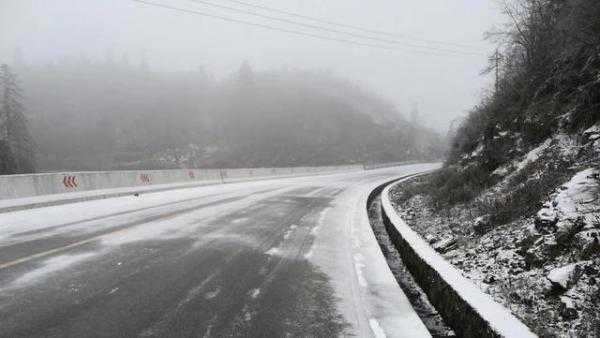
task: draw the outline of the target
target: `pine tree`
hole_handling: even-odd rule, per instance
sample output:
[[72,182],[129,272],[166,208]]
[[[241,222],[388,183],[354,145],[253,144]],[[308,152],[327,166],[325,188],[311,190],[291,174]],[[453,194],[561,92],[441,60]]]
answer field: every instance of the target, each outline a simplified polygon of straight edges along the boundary
[[254,76],[254,72],[248,61],[244,61],[241,66],[238,72],[238,83],[241,89],[245,90],[249,89],[249,87],[253,86],[255,81]]
[[35,171],[35,165],[34,142],[29,132],[23,106],[21,102],[22,98],[22,94],[15,75],[6,64],[0,65],[0,87],[2,95],[2,101],[0,107],[0,159],[3,163],[0,166],[0,170],[3,174],[28,173]]
[[4,175],[11,174],[16,172],[16,163],[13,156],[10,148],[5,140],[0,140],[0,175]]
[[418,105],[417,103],[414,103],[410,114],[410,122],[415,126],[417,126],[419,124],[420,120],[420,115]]

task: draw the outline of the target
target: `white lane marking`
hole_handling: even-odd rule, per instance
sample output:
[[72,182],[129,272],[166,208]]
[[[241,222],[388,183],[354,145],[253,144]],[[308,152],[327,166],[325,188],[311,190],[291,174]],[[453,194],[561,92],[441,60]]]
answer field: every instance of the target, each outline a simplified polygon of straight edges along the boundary
[[221,291],[220,288],[216,288],[215,290],[205,293],[204,298],[208,300],[211,299],[215,298],[220,292]]
[[214,325],[215,324],[218,317],[216,315],[212,317],[207,326],[207,328],[203,336],[203,338],[207,338],[211,337],[211,332]]
[[279,255],[281,254],[281,250],[277,247],[274,247],[265,252],[267,255],[274,256]]
[[245,305],[243,309],[242,308],[243,319],[244,321],[249,322],[252,320],[253,314],[250,310],[248,306],[249,305]]
[[194,299],[209,282],[212,281],[219,271],[218,269],[216,272],[214,272],[202,281],[200,284],[193,288],[189,290],[185,298],[178,303],[173,313],[177,313],[181,308]]
[[250,218],[246,217],[243,217],[235,219],[231,222],[234,224],[238,224],[246,221]]
[[387,336],[377,320],[373,318],[370,318],[369,320],[369,324],[371,329],[373,333],[376,338],[386,338]]
[[304,195],[307,197],[312,197],[318,195],[323,190],[327,188],[328,187],[317,187],[310,192]]
[[286,240],[290,237],[292,233],[298,226],[299,225],[293,224],[289,227],[289,228],[284,234],[284,240]]
[[312,234],[310,235],[316,236],[320,230],[324,223],[327,211],[329,211],[330,208],[328,207],[324,209],[319,213],[319,216],[316,223],[316,226],[312,228],[310,232]]
[[310,259],[312,256],[314,252],[313,251],[313,247],[311,247],[308,252],[304,255],[305,259]]
[[255,288],[254,290],[253,288],[250,294],[252,298],[256,299],[259,295],[261,291],[260,288]]
[[320,212],[319,217],[317,223],[320,225],[322,225],[324,222],[326,214],[329,210],[330,208],[328,207],[326,208],[325,208]]
[[366,265],[362,262],[364,261],[364,257],[359,253],[358,253],[353,256],[355,262],[354,263],[356,273],[359,284],[363,287],[367,287],[369,285],[364,277],[362,268],[363,269]]
[[217,270],[207,277],[201,283],[189,290],[184,299],[183,299],[177,304],[175,308],[165,313],[160,320],[152,325],[141,333],[139,336],[143,337],[152,336],[172,318],[174,318],[181,310],[184,306],[195,298],[200,294],[202,290],[209,282],[213,280],[218,273],[220,273],[220,270]]

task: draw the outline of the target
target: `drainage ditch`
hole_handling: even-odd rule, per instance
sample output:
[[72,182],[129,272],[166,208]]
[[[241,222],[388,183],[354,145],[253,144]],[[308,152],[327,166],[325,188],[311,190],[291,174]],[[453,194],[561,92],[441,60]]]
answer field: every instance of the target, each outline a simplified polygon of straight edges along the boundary
[[446,324],[441,316],[430,303],[425,294],[416,282],[404,264],[400,255],[390,239],[384,224],[381,212],[381,190],[390,183],[386,183],[372,191],[368,199],[367,208],[370,223],[380,247],[393,274],[397,282],[409,300],[412,306],[431,334],[435,338],[439,338],[456,337],[452,329]]

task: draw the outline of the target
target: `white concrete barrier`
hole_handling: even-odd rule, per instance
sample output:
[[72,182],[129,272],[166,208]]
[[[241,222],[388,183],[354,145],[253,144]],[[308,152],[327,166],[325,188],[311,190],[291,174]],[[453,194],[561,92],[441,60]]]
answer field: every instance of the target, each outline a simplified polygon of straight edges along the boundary
[[389,236],[392,242],[400,254],[403,261],[419,285],[427,295],[430,302],[442,316],[447,324],[452,327],[459,337],[506,338],[533,338],[537,337],[533,332],[507,309],[493,299],[490,295],[486,294],[470,280],[462,275],[462,273],[431,247],[421,236],[405,223],[397,213],[390,199],[390,189],[404,181],[402,180],[397,183],[388,185],[381,193],[383,221]]
[[350,165],[346,166],[308,167],[264,168],[230,169],[192,169],[170,170],[126,171],[82,172],[69,172],[15,175],[0,175],[0,200],[9,199],[16,199],[28,197],[106,189],[128,187],[137,187],[173,183],[200,182],[216,181],[214,183],[248,179],[289,176],[301,176],[320,173],[363,170],[363,165]]

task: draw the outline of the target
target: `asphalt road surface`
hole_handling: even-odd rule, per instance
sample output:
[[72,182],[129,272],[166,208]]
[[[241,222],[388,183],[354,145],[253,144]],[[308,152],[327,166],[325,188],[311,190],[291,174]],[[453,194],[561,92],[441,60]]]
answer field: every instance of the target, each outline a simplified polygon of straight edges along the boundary
[[129,337],[133,336],[180,337],[292,337],[375,336],[422,337],[428,334],[389,272],[366,220],[365,197],[372,188],[391,179],[430,169],[433,165],[414,165],[372,171],[216,185],[78,203],[0,214],[0,337],[36,336],[41,337]]

